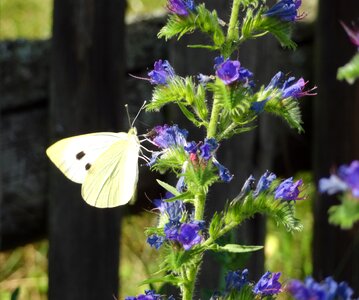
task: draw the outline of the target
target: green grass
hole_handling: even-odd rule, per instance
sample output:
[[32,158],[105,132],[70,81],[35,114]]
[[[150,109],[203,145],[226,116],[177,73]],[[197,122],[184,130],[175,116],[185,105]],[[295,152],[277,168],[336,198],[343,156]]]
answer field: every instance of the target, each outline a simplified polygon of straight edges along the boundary
[[311,274],[312,272],[311,250],[313,226],[313,216],[311,211],[312,203],[315,192],[315,186],[313,182],[311,174],[307,172],[308,173],[301,173],[296,175],[297,179],[302,178],[304,182],[304,191],[302,194],[306,196],[306,199],[298,200],[296,204],[296,215],[301,221],[304,226],[304,230],[300,232],[290,233],[286,232],[284,228],[278,227],[269,219],[267,223],[267,234],[265,244],[266,269],[275,272],[282,271],[282,280],[294,278],[301,279]]

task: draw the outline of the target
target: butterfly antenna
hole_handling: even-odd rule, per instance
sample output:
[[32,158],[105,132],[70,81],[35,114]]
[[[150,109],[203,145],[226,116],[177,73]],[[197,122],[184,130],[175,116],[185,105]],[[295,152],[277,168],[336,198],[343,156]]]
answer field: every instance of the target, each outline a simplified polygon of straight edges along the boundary
[[127,115],[130,128],[132,128],[131,121],[130,120],[130,116],[128,106],[128,104],[125,104],[125,107]]
[[144,102],[140,108],[138,112],[132,122],[132,124],[130,124],[131,126],[132,129],[134,124],[141,112],[144,108],[147,102],[148,101],[144,101]]

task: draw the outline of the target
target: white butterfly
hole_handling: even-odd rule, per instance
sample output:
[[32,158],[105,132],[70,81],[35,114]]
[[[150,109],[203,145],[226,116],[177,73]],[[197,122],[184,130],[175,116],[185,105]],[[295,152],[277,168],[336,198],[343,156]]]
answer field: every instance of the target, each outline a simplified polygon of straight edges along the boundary
[[109,132],[103,132],[80,135],[63,139],[50,146],[46,151],[47,155],[56,166],[63,172],[66,177],[75,182],[82,184],[82,188],[81,193],[84,200],[90,205],[101,208],[110,207],[114,207],[128,203],[134,196],[138,179],[138,160],[140,148],[140,144],[136,130],[133,126],[128,133],[122,132],[117,133]]

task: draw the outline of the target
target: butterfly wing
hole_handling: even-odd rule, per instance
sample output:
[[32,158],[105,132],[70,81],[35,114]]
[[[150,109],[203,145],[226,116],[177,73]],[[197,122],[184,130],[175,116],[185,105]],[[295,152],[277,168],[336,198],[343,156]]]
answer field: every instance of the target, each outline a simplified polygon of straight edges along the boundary
[[104,132],[99,133],[85,134],[60,140],[48,148],[46,152],[51,161],[62,171],[67,178],[77,183],[83,183],[88,173],[89,169],[99,156],[117,142],[121,140],[126,139],[128,134],[123,132],[120,133]]
[[138,160],[140,145],[137,136],[130,132],[123,138],[117,141],[112,145],[102,154],[98,157],[88,170],[88,173],[82,186],[82,196],[87,203],[93,206],[102,208],[107,207],[113,207],[126,204],[134,197],[138,178]]

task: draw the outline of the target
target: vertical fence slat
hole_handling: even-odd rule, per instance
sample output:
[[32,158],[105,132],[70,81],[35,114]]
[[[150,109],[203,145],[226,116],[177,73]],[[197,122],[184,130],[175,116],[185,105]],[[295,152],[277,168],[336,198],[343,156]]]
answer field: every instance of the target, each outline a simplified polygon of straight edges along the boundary
[[[82,133],[97,131],[119,131],[119,114],[123,107],[121,96],[122,91],[124,67],[124,25],[123,21],[125,5],[123,0],[106,0],[102,1],[86,0],[56,0],[54,4],[54,20],[52,45],[51,78],[50,131],[51,140]],[[118,283],[119,233],[121,208],[108,210],[90,207],[80,197],[80,186],[69,181],[53,167],[50,178],[49,239],[50,243],[49,260],[49,300],[77,299],[95,300],[102,299],[111,299],[117,295]]]
[[[336,73],[338,68],[348,62],[355,52],[355,48],[350,42],[339,22],[341,20],[349,24],[352,21],[357,20],[359,11],[359,4],[358,0],[340,1],[333,1],[329,5],[328,1],[320,0],[319,15],[317,24],[316,45],[316,57],[318,96],[314,104],[314,173],[316,182],[322,177],[327,177],[332,168],[359,158],[359,120],[357,115],[359,108],[359,87],[358,83],[352,86],[336,80]],[[330,206],[339,203],[334,197],[318,196],[314,205],[314,223],[313,260],[314,274],[317,279],[322,279],[326,276],[332,275],[338,280],[347,280],[357,291],[359,287],[359,261],[357,256],[359,252],[358,227],[352,230],[344,231],[335,226],[328,224],[328,216],[327,211]]]

